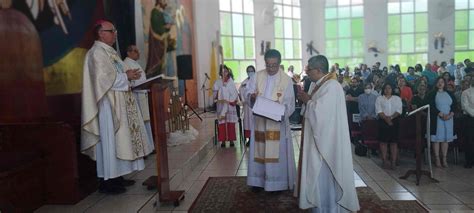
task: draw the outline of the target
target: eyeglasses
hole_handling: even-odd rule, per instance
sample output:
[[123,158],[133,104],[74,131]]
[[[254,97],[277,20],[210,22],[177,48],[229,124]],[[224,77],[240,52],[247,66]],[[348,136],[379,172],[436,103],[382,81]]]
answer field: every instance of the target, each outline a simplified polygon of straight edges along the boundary
[[276,63],[272,63],[274,64],[266,64],[266,67],[269,68],[276,68],[280,66],[280,64]]
[[115,29],[109,29],[105,30],[100,30],[103,31],[104,31],[112,33],[117,33],[117,30]]

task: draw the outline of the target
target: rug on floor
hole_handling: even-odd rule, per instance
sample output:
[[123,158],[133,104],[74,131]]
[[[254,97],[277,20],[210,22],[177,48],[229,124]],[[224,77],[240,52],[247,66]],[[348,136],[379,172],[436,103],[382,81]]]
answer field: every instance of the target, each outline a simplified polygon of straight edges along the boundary
[[[273,213],[280,212],[311,212],[299,209],[297,199],[293,197],[291,192],[287,191],[279,193],[259,192],[252,192],[251,188],[246,183],[246,177],[210,177],[190,208],[188,212],[269,212]],[[357,191],[362,212],[429,212],[417,201],[384,201],[380,200],[374,191],[368,187],[359,187]]]

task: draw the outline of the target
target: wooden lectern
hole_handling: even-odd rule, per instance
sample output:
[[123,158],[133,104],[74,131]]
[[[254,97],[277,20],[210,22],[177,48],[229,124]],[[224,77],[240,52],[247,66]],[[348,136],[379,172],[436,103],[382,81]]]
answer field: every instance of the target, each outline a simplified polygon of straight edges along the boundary
[[[414,174],[416,177],[416,185],[419,185],[420,179],[422,175],[427,176],[431,181],[436,182],[440,182],[433,178],[431,165],[430,144],[431,143],[430,138],[430,126],[429,113],[430,115],[429,104],[419,108],[411,112],[406,116],[410,116],[415,114],[416,118],[416,145],[415,143],[416,151],[416,170],[408,170],[404,176],[398,177],[401,179],[407,179],[410,175]],[[427,129],[427,133],[428,155],[428,161],[430,171],[426,171],[421,169],[422,159],[422,149],[423,149],[421,121],[421,113],[424,109],[428,109]]]
[[149,97],[150,113],[153,136],[156,152],[156,163],[158,176],[152,176],[142,183],[150,189],[158,188],[159,196],[159,201],[167,203],[173,202],[175,206],[178,206],[180,201],[184,199],[184,191],[170,191],[170,181],[168,164],[167,141],[165,121],[166,113],[164,103],[164,93],[169,85],[176,78],[167,77],[163,75],[160,75],[149,79],[144,83],[136,86],[132,90],[150,90]]

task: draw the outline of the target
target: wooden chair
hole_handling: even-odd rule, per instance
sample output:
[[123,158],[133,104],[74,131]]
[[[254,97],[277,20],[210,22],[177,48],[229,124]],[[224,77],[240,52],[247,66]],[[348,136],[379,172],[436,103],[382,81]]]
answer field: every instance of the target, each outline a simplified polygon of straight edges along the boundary
[[370,159],[370,149],[379,149],[378,132],[378,121],[376,120],[363,120],[361,126],[361,140],[363,145],[367,146],[367,155]]

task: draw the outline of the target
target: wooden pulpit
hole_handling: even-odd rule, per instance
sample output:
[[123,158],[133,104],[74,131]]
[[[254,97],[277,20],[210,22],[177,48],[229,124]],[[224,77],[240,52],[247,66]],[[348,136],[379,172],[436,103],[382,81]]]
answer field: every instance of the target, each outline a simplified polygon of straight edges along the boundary
[[[416,170],[408,170],[404,176],[398,177],[401,179],[407,179],[410,175],[414,174],[416,177],[416,185],[419,185],[420,179],[422,175],[427,176],[431,181],[436,182],[440,182],[433,177],[431,165],[431,160],[430,147],[431,143],[430,138],[430,118],[429,116],[430,112],[429,105],[425,105],[407,114],[407,116],[416,115],[416,142],[415,146],[416,160]],[[426,133],[427,137],[428,159],[428,163],[430,171],[426,171],[421,169],[422,159],[422,155],[423,145],[422,134],[423,134],[421,126],[421,112],[426,109],[428,109],[427,126],[427,131]]]
[[165,91],[175,78],[166,77],[162,75],[156,77],[149,79],[144,83],[136,86],[132,90],[150,90],[149,97],[150,113],[154,144],[155,142],[156,156],[156,164],[158,175],[149,177],[143,184],[149,188],[147,189],[158,188],[159,194],[159,201],[166,203],[173,202],[175,206],[179,205],[180,200],[184,199],[184,191],[170,191],[170,182],[168,162],[167,143],[167,139],[165,121],[166,114],[165,110],[164,95]]

